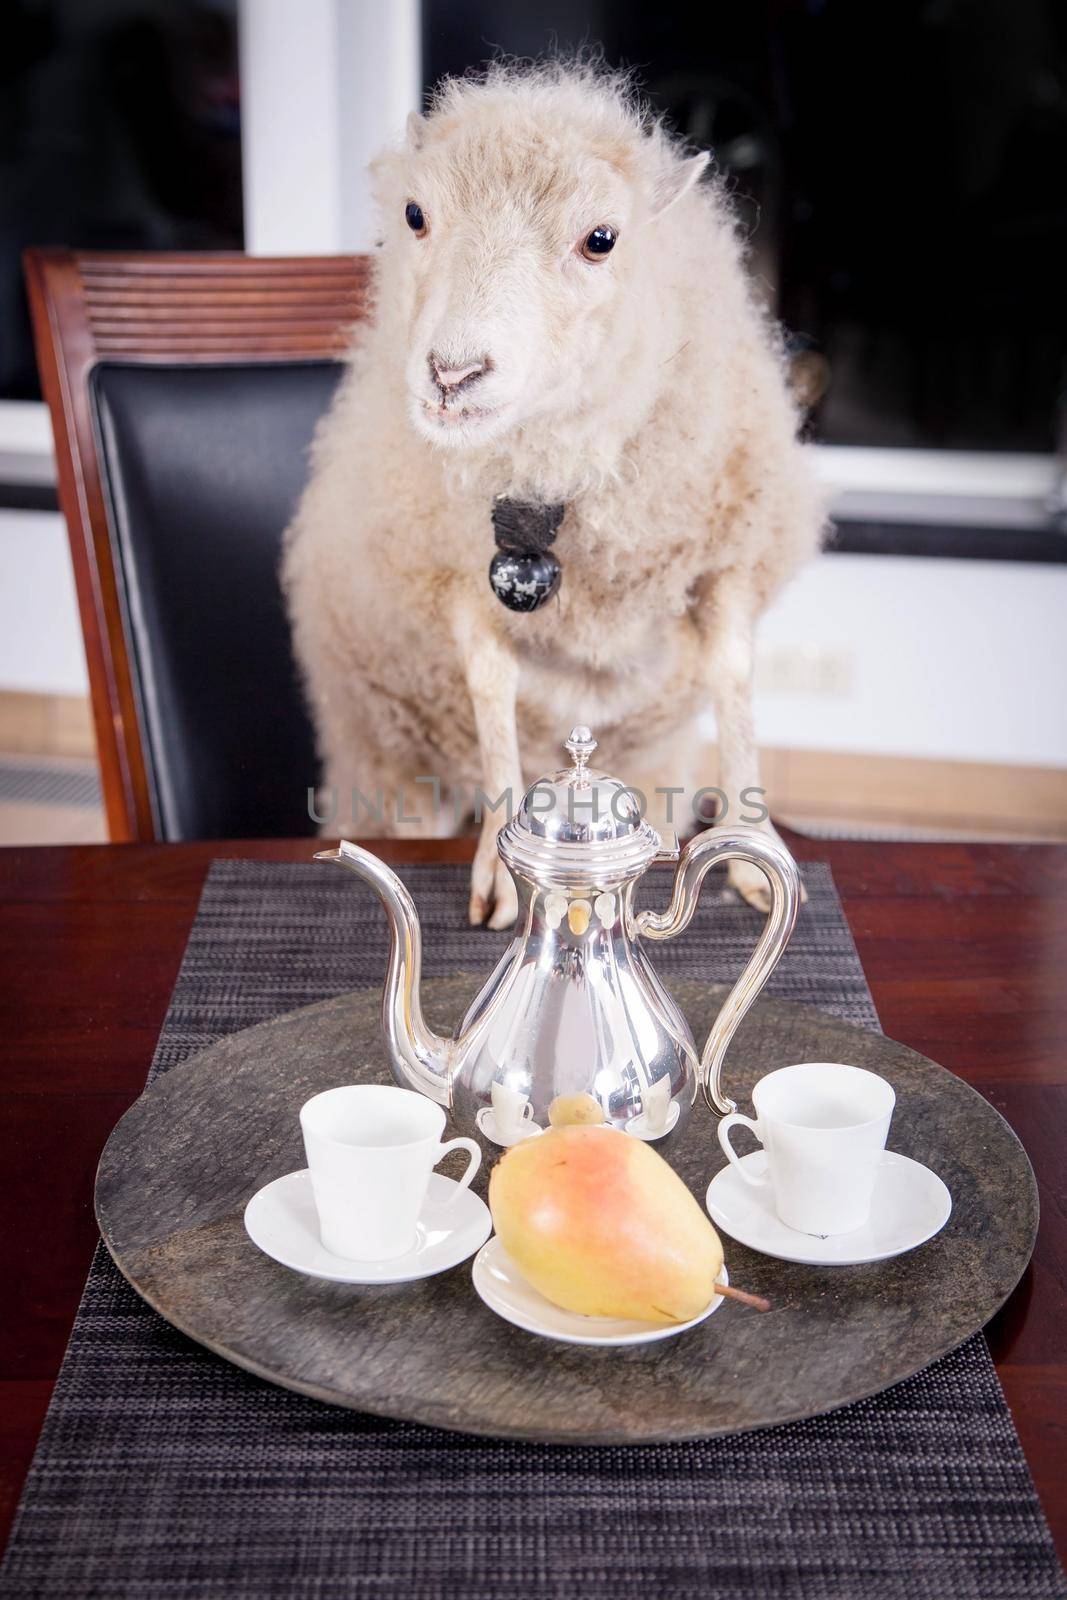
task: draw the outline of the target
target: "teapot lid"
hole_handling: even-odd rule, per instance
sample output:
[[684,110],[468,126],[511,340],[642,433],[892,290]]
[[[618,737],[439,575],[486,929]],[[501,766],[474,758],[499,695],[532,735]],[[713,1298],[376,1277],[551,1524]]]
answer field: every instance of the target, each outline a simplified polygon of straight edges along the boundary
[[527,792],[517,812],[500,834],[500,851],[507,865],[538,881],[597,880],[606,872],[621,880],[643,870],[665,848],[659,833],[643,819],[643,807],[634,791],[615,778],[587,766],[597,744],[588,727],[576,725],[564,745],[572,758],[572,766],[542,777]]

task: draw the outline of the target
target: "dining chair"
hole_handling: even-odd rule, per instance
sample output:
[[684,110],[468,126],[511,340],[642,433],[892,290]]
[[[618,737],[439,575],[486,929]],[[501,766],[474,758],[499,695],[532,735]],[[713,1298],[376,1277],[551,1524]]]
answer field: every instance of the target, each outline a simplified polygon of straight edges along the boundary
[[68,528],[87,662],[109,836],[113,841],[306,835],[315,831],[307,803],[317,772],[312,730],[295,667],[278,575],[281,539],[306,479],[311,437],[339,382],[348,327],[367,313],[369,269],[366,257],[269,259],[230,254],[106,254],[37,249],[26,252],[25,265],[42,387],[54,430],[60,503]]

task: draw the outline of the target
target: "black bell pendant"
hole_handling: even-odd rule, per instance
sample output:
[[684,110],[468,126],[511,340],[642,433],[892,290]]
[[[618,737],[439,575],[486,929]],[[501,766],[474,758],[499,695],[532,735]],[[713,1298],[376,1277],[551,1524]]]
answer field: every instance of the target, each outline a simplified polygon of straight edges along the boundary
[[490,584],[497,597],[505,606],[517,612],[531,612],[537,609],[556,593],[561,580],[561,567],[559,561],[551,551],[516,552],[508,550],[499,550],[492,558],[489,573]]
[[512,611],[527,613],[536,610],[556,593],[560,585],[562,568],[559,561],[549,548],[565,513],[565,505],[528,503],[500,497],[493,503],[492,518],[498,549],[492,560],[489,571],[490,584],[496,597]]

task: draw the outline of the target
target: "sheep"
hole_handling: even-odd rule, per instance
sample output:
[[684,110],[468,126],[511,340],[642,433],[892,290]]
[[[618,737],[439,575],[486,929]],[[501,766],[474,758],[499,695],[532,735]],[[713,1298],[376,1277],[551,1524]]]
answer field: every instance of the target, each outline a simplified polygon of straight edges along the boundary
[[[574,722],[593,726],[610,769],[644,792],[654,824],[679,800],[656,792],[711,783],[696,767],[695,719],[711,704],[717,717],[720,775],[735,821],[742,792],[760,789],[751,700],[754,625],[771,597],[818,548],[824,512],[799,432],[779,341],[746,276],[742,245],[724,184],[653,119],[626,79],[585,63],[493,64],[478,75],[443,81],[426,115],[412,115],[403,144],[384,152],[371,169],[382,223],[371,318],[354,330],[347,372],[314,440],[310,478],[286,538],[282,570],[297,654],[315,721],[327,793],[406,797],[360,817],[356,832],[430,835],[455,832],[470,795],[486,796],[471,876],[469,920],[505,928],[517,915],[516,890],[496,851],[497,831],[527,782],[561,766],[560,740]],[[559,596],[530,614],[507,610],[488,586],[496,496],[567,507],[554,547],[564,570]],[[767,910],[768,886],[755,865],[731,862],[730,881],[749,902]],[[415,780],[438,784],[436,807]]]

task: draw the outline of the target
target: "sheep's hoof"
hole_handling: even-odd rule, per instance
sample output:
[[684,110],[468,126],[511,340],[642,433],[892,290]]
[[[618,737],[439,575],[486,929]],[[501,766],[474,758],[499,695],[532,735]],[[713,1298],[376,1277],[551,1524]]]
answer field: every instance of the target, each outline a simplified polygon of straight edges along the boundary
[[491,930],[502,930],[512,927],[516,921],[517,913],[517,903],[511,904],[506,899],[497,901],[489,918],[488,925]]
[[[516,919],[518,910],[517,894],[510,874],[502,862],[497,860],[485,892],[481,887],[473,889],[469,900],[468,915],[470,923],[475,926],[488,925],[489,929],[500,930],[512,926]],[[476,863],[474,873],[476,880],[483,880],[485,876],[484,868],[480,869],[480,864]]]

